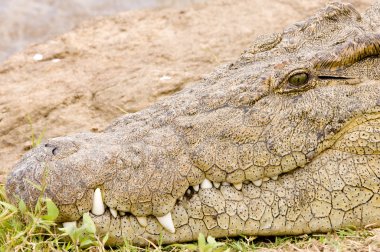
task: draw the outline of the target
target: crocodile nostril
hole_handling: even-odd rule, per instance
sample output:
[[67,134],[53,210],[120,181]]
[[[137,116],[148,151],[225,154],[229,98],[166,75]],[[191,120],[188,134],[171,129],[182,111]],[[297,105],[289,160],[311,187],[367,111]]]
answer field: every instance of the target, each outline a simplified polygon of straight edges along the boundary
[[55,156],[58,152],[58,148],[56,147],[55,146],[52,150],[52,154]]

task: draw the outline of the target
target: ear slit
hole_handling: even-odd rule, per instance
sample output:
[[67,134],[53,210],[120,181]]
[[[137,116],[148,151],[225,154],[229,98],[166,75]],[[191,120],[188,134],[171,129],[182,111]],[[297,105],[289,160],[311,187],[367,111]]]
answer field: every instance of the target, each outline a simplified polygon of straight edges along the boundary
[[339,80],[343,80],[354,79],[350,77],[333,76],[322,75],[323,76],[318,76],[319,79],[323,80],[332,79]]

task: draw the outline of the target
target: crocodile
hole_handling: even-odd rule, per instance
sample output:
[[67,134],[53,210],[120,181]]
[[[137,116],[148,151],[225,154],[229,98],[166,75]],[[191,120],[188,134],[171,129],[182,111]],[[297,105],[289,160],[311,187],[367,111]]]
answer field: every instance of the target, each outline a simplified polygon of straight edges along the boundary
[[84,213],[89,212],[100,234],[109,233],[109,244],[120,244],[127,240],[142,247],[147,241],[167,243],[195,241],[199,233],[216,237],[293,235],[328,232],[346,227],[378,226],[380,218],[380,2],[376,2],[362,15],[349,4],[335,2],[327,5],[311,17],[286,28],[283,32],[260,36],[234,62],[221,66],[199,82],[139,112],[122,116],[101,132],[85,132],[50,139],[26,153],[9,174],[6,185],[6,193],[12,201],[24,200],[29,206],[33,206],[42,193],[34,184],[45,184],[44,196],[51,198],[57,205],[60,212],[57,221],[65,227],[71,227],[79,224]]

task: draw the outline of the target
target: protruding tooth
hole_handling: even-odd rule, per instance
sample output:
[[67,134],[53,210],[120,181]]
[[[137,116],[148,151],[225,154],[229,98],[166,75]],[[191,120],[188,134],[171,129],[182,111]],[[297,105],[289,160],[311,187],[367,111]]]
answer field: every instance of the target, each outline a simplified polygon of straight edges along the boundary
[[157,217],[157,219],[162,226],[168,231],[174,234],[175,233],[175,229],[171,214],[170,211],[169,213],[161,217]]
[[277,180],[278,179],[278,175],[271,177],[272,180]]
[[212,184],[210,180],[206,179],[203,179],[205,180],[201,183],[200,187],[203,189],[208,189],[212,188]]
[[214,187],[219,188],[220,187],[221,183],[217,182],[213,182]]
[[256,186],[261,186],[262,183],[262,179],[260,179],[255,181],[252,183]]
[[229,186],[231,184],[227,182],[222,182],[222,185],[225,186]]
[[119,212],[120,216],[125,216],[126,214],[126,212],[120,211]]
[[117,218],[118,215],[117,210],[113,209],[115,208],[110,208],[110,212],[114,218]]
[[147,217],[141,216],[143,217],[136,217],[138,221],[141,226],[146,227],[148,225],[147,222]]
[[242,183],[237,183],[239,184],[233,184],[233,185],[237,190],[241,190],[242,188]]
[[197,185],[193,186],[193,187],[195,191],[199,191],[199,185]]
[[70,222],[64,222],[62,223],[64,228],[68,228],[70,229],[77,228],[77,223],[76,221],[72,221]]
[[95,215],[99,216],[103,214],[105,211],[104,203],[103,203],[101,191],[99,188],[97,188],[94,193],[93,198],[93,204],[91,212]]
[[271,179],[267,177],[265,177],[261,180],[263,180],[263,182],[269,181]]
[[187,189],[186,194],[190,195],[191,194],[191,190],[189,189]]

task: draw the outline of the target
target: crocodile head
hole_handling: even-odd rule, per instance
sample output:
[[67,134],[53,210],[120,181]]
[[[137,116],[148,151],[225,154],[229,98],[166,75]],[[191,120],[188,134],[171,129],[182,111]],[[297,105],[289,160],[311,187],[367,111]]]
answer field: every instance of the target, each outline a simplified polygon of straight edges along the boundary
[[244,235],[269,235],[298,234],[329,231],[347,226],[363,226],[380,222],[380,31],[379,2],[361,16],[350,4],[332,3],[307,20],[291,26],[281,33],[261,37],[233,63],[219,68],[199,84],[184,90],[142,111],[121,117],[100,133],[85,133],[50,139],[25,155],[9,176],[6,187],[9,197],[16,201],[20,198],[32,206],[40,194],[33,184],[46,184],[44,195],[51,198],[60,208],[59,222],[75,224],[85,212],[90,212],[100,232],[109,232],[111,244],[122,243],[126,238],[136,244],[144,244],[147,240],[158,241],[161,234],[163,243],[190,241],[197,238],[199,232],[217,237]]

